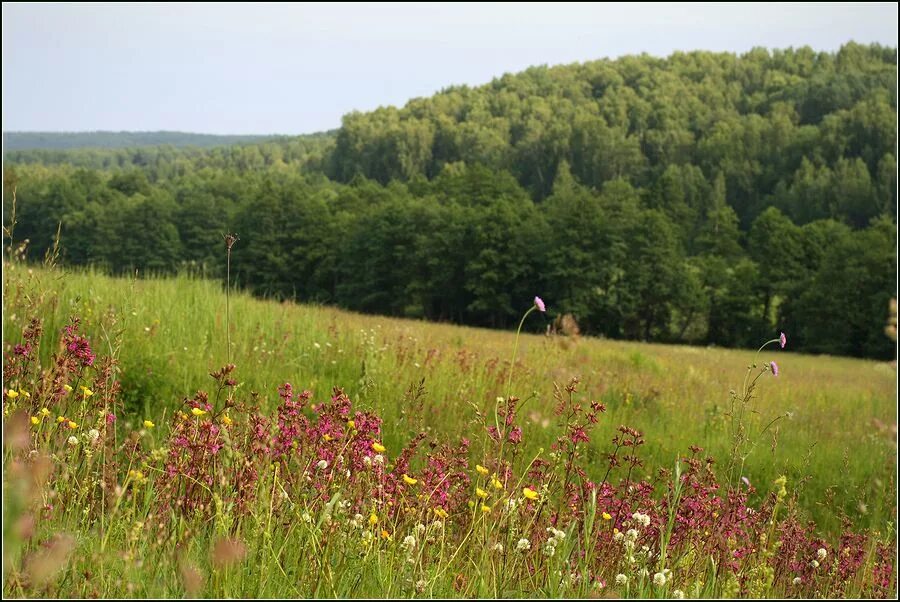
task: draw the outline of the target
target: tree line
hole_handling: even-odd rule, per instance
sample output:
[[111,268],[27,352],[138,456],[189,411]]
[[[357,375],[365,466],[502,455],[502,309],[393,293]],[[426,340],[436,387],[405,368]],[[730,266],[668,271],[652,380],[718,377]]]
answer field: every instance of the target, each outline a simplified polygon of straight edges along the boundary
[[665,59],[641,56],[551,68],[533,68],[477,88],[455,87],[402,107],[348,115],[336,133],[209,149],[162,147],[112,150],[22,151],[6,154],[4,203],[8,219],[11,186],[17,193],[15,237],[29,239],[32,257],[52,247],[58,224],[63,261],[104,266],[112,272],[196,270],[220,278],[224,264],[222,232],[239,233],[232,260],[238,283],[260,295],[334,304],[354,310],[503,328],[512,326],[527,300],[540,293],[556,312],[574,314],[583,332],[615,338],[748,346],[780,329],[792,333],[792,347],[806,351],[891,358],[894,346],[883,334],[888,301],[896,291],[896,49],[848,44],[835,53],[817,53],[808,48],[744,53],[677,53]]

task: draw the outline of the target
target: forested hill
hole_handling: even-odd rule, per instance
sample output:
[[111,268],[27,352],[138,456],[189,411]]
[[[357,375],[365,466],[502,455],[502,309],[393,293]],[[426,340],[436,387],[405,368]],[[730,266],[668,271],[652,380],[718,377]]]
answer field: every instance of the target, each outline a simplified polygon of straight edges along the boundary
[[831,54],[805,48],[735,54],[694,52],[659,58],[643,55],[550,68],[538,67],[476,87],[454,87],[396,108],[349,114],[335,133],[208,149],[159,148],[8,152],[4,176],[6,217],[13,184],[17,187],[16,239],[29,238],[31,257],[41,257],[61,223],[61,253],[66,262],[107,266],[111,271],[200,269],[213,276],[223,272],[222,231],[241,235],[232,260],[239,283],[260,294],[337,304],[354,310],[510,328],[526,300],[541,292],[555,313],[573,313],[585,333],[621,338],[746,346],[781,329],[791,332],[793,349],[890,358],[895,349],[883,332],[889,299],[896,291],[896,48],[850,44]]
[[93,148],[114,149],[166,145],[177,147],[209,147],[245,143],[260,142],[282,137],[273,135],[217,135],[167,131],[122,131],[118,132],[106,131],[82,132],[13,132],[3,132],[4,152],[39,149],[54,150],[68,150],[82,148]]

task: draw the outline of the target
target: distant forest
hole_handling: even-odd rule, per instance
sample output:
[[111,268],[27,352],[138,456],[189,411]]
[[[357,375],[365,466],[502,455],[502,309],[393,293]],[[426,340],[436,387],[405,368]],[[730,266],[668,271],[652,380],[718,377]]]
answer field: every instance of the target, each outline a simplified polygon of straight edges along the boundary
[[572,313],[584,333],[616,338],[747,347],[785,330],[798,351],[893,358],[895,346],[884,334],[889,299],[897,293],[897,187],[896,48],[849,43],[833,54],[804,48],[735,54],[703,52],[676,53],[664,59],[645,55],[554,67],[535,67],[479,87],[456,86],[396,108],[348,114],[338,131],[211,148],[166,146],[69,150],[13,150],[4,156],[4,220],[11,225],[13,186],[16,190],[14,239],[29,239],[28,256],[39,259],[51,247],[59,224],[62,261],[75,265],[96,264],[114,273],[194,271],[221,278],[224,270],[223,232],[238,232],[232,268],[239,284],[260,295],[333,304],[359,311],[509,329],[534,294],[542,294],[554,314]]
[[126,132],[98,131],[94,132],[3,132],[4,151],[33,150],[39,149],[50,150],[64,150],[82,148],[99,148],[106,149],[129,148],[146,146],[169,145],[175,147],[208,147],[246,143],[261,142],[283,137],[274,135],[217,135],[167,131],[147,132]]

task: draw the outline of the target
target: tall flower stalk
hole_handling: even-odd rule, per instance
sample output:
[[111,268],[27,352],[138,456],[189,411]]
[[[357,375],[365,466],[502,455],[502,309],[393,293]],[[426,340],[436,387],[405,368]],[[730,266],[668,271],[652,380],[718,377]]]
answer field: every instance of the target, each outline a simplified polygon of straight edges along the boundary
[[[520,321],[516,334],[513,353],[510,365],[508,378],[505,397],[503,399],[504,403],[508,401],[511,393],[511,385],[512,377],[517,355],[519,340],[522,328],[526,319],[533,311],[537,310],[543,313],[547,310],[544,302],[539,296],[535,296],[532,306],[524,314]],[[500,400],[498,399],[495,405],[495,425],[498,435],[500,434],[499,410]]]

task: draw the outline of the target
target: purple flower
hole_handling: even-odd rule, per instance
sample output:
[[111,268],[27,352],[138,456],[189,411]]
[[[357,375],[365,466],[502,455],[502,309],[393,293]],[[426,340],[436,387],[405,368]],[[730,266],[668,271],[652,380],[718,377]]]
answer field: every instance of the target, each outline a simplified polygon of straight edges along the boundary
[[771,360],[770,365],[773,375],[774,376],[778,376],[779,372],[779,368],[776,362]]
[[779,341],[782,349],[785,348],[787,340],[786,337],[785,333],[781,332],[780,334]]
[[542,312],[546,312],[546,309],[544,301],[538,296],[535,296],[534,301],[534,305],[536,306],[538,310]]

